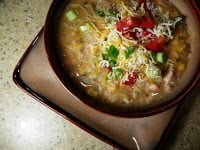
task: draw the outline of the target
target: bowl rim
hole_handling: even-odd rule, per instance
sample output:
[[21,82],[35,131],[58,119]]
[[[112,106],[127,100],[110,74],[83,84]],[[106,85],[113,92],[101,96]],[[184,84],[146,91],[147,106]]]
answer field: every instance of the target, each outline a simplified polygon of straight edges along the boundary
[[[80,102],[87,105],[95,110],[114,116],[129,118],[136,118],[145,117],[160,113],[167,110],[171,108],[183,100],[184,97],[186,97],[196,84],[199,80],[200,78],[200,60],[197,67],[198,69],[196,69],[194,74],[190,81],[178,94],[171,99],[159,105],[157,105],[144,111],[134,112],[130,113],[124,112],[126,113],[116,112],[110,111],[109,109],[107,110],[101,108],[88,102],[85,98],[80,95],[80,93],[70,86],[58,68],[59,67],[55,64],[58,63],[54,61],[54,56],[53,56],[51,51],[51,47],[49,44],[50,40],[49,39],[49,31],[51,31],[50,26],[52,24],[51,20],[55,13],[56,8],[58,3],[66,2],[68,1],[64,1],[54,0],[53,1],[49,9],[46,19],[44,27],[44,39],[45,49],[48,59],[48,60],[53,71],[56,75],[61,84],[66,90],[67,91]],[[199,24],[200,24],[200,13],[194,1],[193,0],[191,1],[186,1],[191,5],[187,6],[192,8],[189,9],[193,9],[195,15],[197,16]]]

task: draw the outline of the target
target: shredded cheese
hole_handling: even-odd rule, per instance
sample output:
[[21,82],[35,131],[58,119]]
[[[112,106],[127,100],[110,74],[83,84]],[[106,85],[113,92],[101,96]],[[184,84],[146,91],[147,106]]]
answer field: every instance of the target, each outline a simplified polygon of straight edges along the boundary
[[[92,42],[88,42],[88,46],[86,48],[97,58],[98,62],[94,64],[98,68],[109,67],[109,60],[104,60],[101,56],[105,54],[110,45],[114,45],[119,51],[119,55],[116,61],[116,65],[113,69],[119,68],[123,68],[123,75],[120,82],[126,81],[129,73],[134,72],[138,72],[138,80],[143,80],[147,77],[146,72],[150,66],[158,64],[152,57],[149,51],[142,45],[146,40],[150,40],[161,36],[165,36],[169,39],[173,39],[173,35],[172,33],[177,23],[181,21],[180,17],[175,18],[174,20],[170,20],[168,12],[163,15],[160,22],[152,29],[147,29],[148,33],[152,33],[145,36],[142,35],[144,29],[137,27],[133,28],[131,32],[137,32],[139,38],[138,40],[130,39],[126,38],[122,33],[116,30],[116,22],[124,18],[131,16],[135,16],[140,17],[144,16],[146,12],[144,4],[138,7],[138,0],[131,0],[132,7],[126,6],[124,2],[120,1],[118,9],[119,9],[116,16],[111,15],[107,15],[102,19],[104,21],[96,22],[91,17],[90,24],[92,26],[91,37],[88,33],[87,41],[90,37]],[[162,9],[160,7],[156,7],[151,3],[147,0],[147,6],[149,10],[151,10],[153,17],[159,12],[162,13]],[[135,50],[133,54],[127,60],[124,54],[126,50],[130,45],[134,46]],[[96,15],[92,8],[88,6],[85,8],[78,5],[74,4],[74,7],[80,7],[86,10],[83,12],[87,12],[86,9],[95,16]],[[115,80],[115,75],[113,72],[109,72],[107,78],[109,80]]]

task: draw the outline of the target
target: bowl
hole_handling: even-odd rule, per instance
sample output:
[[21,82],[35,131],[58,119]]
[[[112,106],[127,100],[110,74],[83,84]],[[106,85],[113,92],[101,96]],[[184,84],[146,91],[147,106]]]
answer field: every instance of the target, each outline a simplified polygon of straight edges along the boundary
[[98,111],[108,114],[120,117],[126,117],[130,118],[135,117],[144,117],[162,112],[172,107],[183,100],[184,97],[191,91],[194,86],[198,81],[200,76],[200,57],[199,53],[200,47],[199,40],[200,42],[200,17],[198,8],[195,5],[193,1],[187,0],[183,1],[181,0],[177,0],[171,1],[179,10],[186,18],[186,22],[188,26],[188,30],[191,37],[191,52],[189,58],[188,66],[181,80],[182,81],[181,85],[177,90],[175,95],[171,96],[169,100],[163,102],[163,103],[153,106],[146,107],[141,109],[134,108],[130,106],[124,107],[119,106],[105,103],[100,100],[95,99],[80,88],[68,72],[64,69],[64,65],[59,56],[58,51],[58,47],[56,41],[56,34],[59,20],[63,10],[68,5],[69,1],[65,0],[66,1],[54,0],[50,8],[46,19],[44,31],[44,38],[46,51],[49,62],[54,72],[61,84],[65,87],[66,91],[70,93],[79,101]]

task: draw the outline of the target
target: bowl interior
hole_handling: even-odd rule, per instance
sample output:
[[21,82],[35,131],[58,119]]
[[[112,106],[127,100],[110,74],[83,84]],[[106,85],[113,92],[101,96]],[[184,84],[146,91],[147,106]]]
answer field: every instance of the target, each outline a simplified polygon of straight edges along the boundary
[[49,61],[54,71],[65,88],[74,96],[80,101],[100,111],[114,115],[126,117],[142,117],[160,112],[165,110],[171,107],[175,104],[179,102],[192,88],[199,78],[200,62],[200,57],[199,53],[200,47],[199,40],[200,42],[200,21],[199,16],[192,3],[188,0],[183,1],[181,0],[173,0],[172,3],[180,10],[182,14],[186,16],[186,20],[188,27],[189,32],[191,36],[191,52],[189,58],[188,66],[182,78],[183,83],[180,88],[177,89],[176,95],[173,95],[170,100],[156,106],[149,107],[141,109],[137,108],[127,107],[122,107],[113,105],[106,103],[104,103],[100,100],[96,100],[92,97],[87,94],[80,88],[75,80],[71,77],[69,73],[67,73],[57,51],[58,49],[55,37],[60,16],[64,8],[65,8],[69,1],[54,0],[49,10],[45,26],[45,32],[44,34],[46,51],[48,56]]

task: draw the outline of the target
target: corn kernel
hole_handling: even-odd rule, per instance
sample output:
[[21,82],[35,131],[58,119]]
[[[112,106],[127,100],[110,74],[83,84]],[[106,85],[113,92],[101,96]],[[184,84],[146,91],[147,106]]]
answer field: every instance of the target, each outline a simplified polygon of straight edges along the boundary
[[185,64],[181,63],[179,63],[177,67],[179,71],[184,71],[185,69]]
[[98,96],[98,93],[94,88],[90,87],[87,89],[87,93],[91,96],[96,97]]

